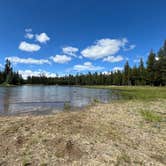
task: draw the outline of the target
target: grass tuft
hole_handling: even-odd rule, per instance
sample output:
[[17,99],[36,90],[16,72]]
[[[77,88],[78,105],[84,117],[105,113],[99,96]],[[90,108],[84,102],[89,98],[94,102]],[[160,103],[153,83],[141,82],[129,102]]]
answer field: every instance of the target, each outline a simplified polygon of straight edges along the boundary
[[140,112],[142,116],[146,121],[151,122],[161,122],[162,121],[162,117],[154,112],[153,111],[145,110],[141,110],[141,112]]

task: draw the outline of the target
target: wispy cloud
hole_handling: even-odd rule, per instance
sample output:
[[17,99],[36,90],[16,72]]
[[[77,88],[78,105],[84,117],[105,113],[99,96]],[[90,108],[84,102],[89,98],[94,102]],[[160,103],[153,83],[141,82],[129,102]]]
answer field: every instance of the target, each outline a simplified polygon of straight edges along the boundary
[[53,58],[53,56],[49,58],[51,59],[56,63],[63,64],[68,62],[71,61],[72,58],[68,56],[64,55],[58,55],[54,56]]
[[124,51],[128,51],[132,50],[136,48],[136,45],[132,44],[133,45],[126,46],[124,49]]
[[45,59],[40,59],[26,58],[20,58],[16,56],[12,56],[14,57],[8,57],[4,58],[7,59],[11,61],[11,62],[15,64],[20,64],[18,63],[23,64],[31,64],[38,65],[47,64],[51,64],[51,62],[49,60]]
[[42,48],[37,44],[33,44],[25,42],[27,41],[22,41],[19,46],[19,49],[23,51],[30,52],[35,52],[40,50]]
[[75,65],[73,68],[74,70],[79,71],[95,71],[104,69],[104,67],[98,66],[93,65],[91,62],[86,62],[81,65]]
[[103,61],[110,62],[110,63],[119,62],[123,60],[124,58],[122,56],[118,55],[119,56],[109,56],[103,59]]
[[69,46],[67,47],[62,48],[63,53],[68,55],[76,57],[76,52],[80,51],[79,50],[78,48]]
[[29,39],[33,39],[34,38],[34,34],[30,33],[26,33],[25,36],[25,38]]
[[33,31],[32,30],[31,28],[27,28],[26,27],[25,32],[29,33]]

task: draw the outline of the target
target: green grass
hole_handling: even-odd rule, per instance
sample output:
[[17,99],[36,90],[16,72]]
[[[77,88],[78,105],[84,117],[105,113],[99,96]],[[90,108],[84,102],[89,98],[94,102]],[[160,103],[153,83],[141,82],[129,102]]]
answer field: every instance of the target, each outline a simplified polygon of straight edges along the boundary
[[123,98],[121,99],[130,100],[136,99],[141,100],[151,100],[162,99],[166,99],[166,87],[158,87],[142,86],[85,86],[88,88],[97,88],[108,89],[112,90],[112,92],[116,94],[121,96]]
[[161,122],[162,121],[162,117],[156,113],[152,111],[146,110],[141,110],[141,112],[140,112],[143,118],[148,122]]
[[0,83],[0,87],[11,87],[16,85],[9,84],[5,82],[1,84]]
[[93,101],[93,103],[100,103],[99,99],[95,98]]

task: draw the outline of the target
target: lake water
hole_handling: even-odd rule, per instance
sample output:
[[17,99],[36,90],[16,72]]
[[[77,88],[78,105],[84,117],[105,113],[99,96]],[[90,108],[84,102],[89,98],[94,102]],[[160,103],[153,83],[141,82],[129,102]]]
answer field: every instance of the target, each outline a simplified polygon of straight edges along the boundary
[[20,86],[16,87],[0,87],[0,115],[11,115],[23,113],[44,114],[54,113],[54,112],[58,111],[62,111],[66,105],[71,107],[74,108],[81,108],[91,103],[95,100],[105,103],[109,102],[113,97],[110,90],[102,89],[92,89],[79,87],[57,86]]

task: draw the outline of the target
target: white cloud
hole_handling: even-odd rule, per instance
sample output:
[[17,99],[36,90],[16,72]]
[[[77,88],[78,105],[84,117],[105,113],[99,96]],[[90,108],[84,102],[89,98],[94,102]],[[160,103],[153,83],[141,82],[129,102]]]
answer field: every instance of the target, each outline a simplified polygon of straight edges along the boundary
[[58,63],[63,64],[68,62],[71,61],[72,58],[65,55],[55,55],[57,56],[52,57],[54,56],[50,57],[55,63]]
[[31,44],[24,41],[22,41],[19,46],[19,49],[23,51],[30,52],[32,52],[39,51],[41,47],[39,45],[35,44]]
[[102,74],[109,75],[111,75],[111,71],[106,71],[102,72]]
[[123,70],[123,67],[115,67],[112,69],[114,72],[121,71]]
[[109,56],[103,59],[103,61],[111,62],[111,63],[115,62],[119,62],[123,60],[123,57],[119,55],[117,56]]
[[130,46],[124,48],[124,51],[128,51],[132,50],[137,46],[133,44],[132,45],[128,45]]
[[1,64],[0,63],[0,68],[4,68],[5,67]]
[[27,28],[26,27],[25,32],[30,33],[28,32],[32,32],[32,29],[31,28]]
[[97,41],[94,45],[90,46],[83,50],[82,51],[81,53],[84,57],[94,59],[98,59],[106,57],[112,55],[116,54],[121,48],[125,48],[124,47],[127,43],[128,42],[126,38],[120,39],[114,39],[104,38],[106,39],[101,39]]
[[158,61],[159,59],[158,55],[157,57],[156,55],[155,60]]
[[62,48],[63,53],[69,55],[76,57],[76,52],[80,51],[79,50],[78,48],[69,46],[67,47]]
[[19,75],[20,73],[25,80],[28,76],[39,76],[43,75],[47,77],[55,77],[58,75],[54,73],[52,73],[44,70],[40,70],[40,69],[36,71],[28,70],[19,70]]
[[30,33],[26,33],[25,38],[29,39],[33,39],[34,35],[35,34]]
[[4,58],[7,59],[11,61],[11,63],[18,64],[18,63],[27,64],[41,65],[44,64],[51,64],[49,60],[45,59],[36,59],[30,58],[24,59],[26,58],[21,58],[14,56],[12,57],[8,57]]
[[41,43],[45,43],[50,40],[50,36],[49,38],[48,35],[46,33],[42,33],[38,35],[37,33],[35,36],[37,41]]
[[99,66],[95,66],[90,62],[86,62],[82,65],[76,65],[72,68],[77,71],[86,71],[84,70],[91,71],[95,71],[105,69],[103,67]]

